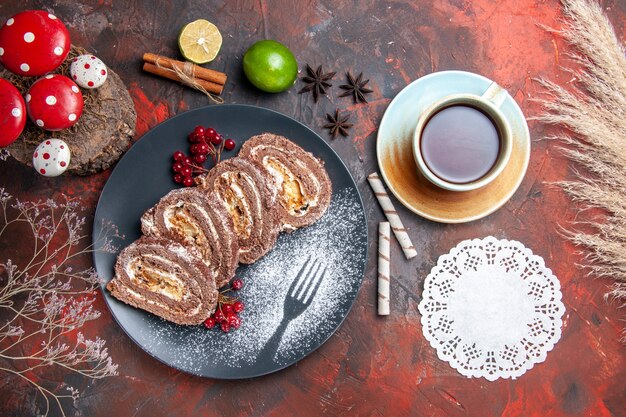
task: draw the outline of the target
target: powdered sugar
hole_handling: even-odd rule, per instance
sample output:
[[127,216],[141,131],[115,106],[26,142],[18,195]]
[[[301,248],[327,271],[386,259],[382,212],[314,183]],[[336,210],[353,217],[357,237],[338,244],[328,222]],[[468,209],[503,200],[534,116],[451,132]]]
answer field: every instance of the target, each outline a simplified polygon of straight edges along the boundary
[[[303,357],[329,337],[347,314],[360,286],[365,263],[367,235],[364,216],[356,189],[347,188],[335,193],[326,214],[314,225],[280,236],[274,248],[264,257],[252,265],[240,266],[236,275],[244,280],[246,286],[238,293],[247,307],[240,315],[243,322],[241,329],[225,334],[218,330],[208,330],[201,326],[191,327],[178,326],[146,314],[141,335],[143,347],[163,360],[180,369],[196,374],[235,377],[252,376],[278,369]],[[309,256],[322,262],[327,272],[311,304],[299,317],[289,322],[274,357],[257,358],[267,342],[280,326],[283,319],[283,305],[290,285]]]

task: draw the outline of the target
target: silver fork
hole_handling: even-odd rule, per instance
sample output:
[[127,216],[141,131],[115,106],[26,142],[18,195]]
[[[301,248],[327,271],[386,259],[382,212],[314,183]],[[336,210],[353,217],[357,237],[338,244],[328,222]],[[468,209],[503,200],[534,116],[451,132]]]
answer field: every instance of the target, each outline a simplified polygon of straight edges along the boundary
[[321,262],[317,259],[311,261],[310,255],[292,282],[285,298],[283,309],[284,311],[282,320],[276,331],[268,341],[258,356],[256,361],[262,366],[263,361],[273,361],[285,331],[289,323],[303,313],[311,304],[326,274],[327,267],[322,268]]

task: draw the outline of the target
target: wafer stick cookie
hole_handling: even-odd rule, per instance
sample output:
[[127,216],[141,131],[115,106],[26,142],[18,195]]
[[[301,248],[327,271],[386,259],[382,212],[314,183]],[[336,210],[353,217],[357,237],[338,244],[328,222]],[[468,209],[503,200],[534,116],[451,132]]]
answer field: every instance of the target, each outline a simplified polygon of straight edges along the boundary
[[390,222],[379,222],[378,243],[378,315],[390,315]]
[[417,252],[410,239],[386,191],[382,182],[377,173],[373,173],[368,176],[368,180],[381,207],[390,224],[391,228],[403,251],[407,259],[410,259],[417,256]]

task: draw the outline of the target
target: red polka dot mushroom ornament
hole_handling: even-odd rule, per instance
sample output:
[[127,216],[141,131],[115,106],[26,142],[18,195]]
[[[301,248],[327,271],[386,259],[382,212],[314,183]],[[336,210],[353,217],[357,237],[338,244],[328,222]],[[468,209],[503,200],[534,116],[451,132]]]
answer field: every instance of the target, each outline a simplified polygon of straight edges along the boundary
[[33,123],[42,128],[49,131],[57,131],[68,128],[75,124],[82,114],[84,103],[82,95],[77,85],[71,80],[63,75],[48,75],[36,81],[31,87],[25,97],[26,105],[29,117]]
[[43,176],[52,177],[60,175],[66,171],[70,164],[71,154],[68,146],[63,140],[51,138],[43,141],[35,150],[33,154],[33,166],[36,171]]
[[26,120],[26,112],[24,100],[16,87],[12,84],[4,79],[0,78],[0,147],[4,147],[9,145],[15,141],[20,135],[24,128]]
[[0,64],[13,73],[23,76],[41,76],[56,69],[65,60],[70,48],[70,37],[67,28],[55,15],[42,10],[30,10],[19,13],[8,19],[0,29]]
[[74,58],[70,67],[70,73],[73,80],[81,87],[88,89],[95,89],[101,87],[107,79],[108,72],[104,63],[94,55],[86,54]]

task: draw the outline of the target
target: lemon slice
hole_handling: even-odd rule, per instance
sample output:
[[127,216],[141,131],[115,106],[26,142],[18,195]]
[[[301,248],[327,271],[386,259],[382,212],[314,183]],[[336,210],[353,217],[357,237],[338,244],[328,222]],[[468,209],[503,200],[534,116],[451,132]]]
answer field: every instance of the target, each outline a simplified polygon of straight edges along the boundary
[[203,64],[212,61],[218,53],[222,44],[222,37],[217,27],[212,23],[203,19],[199,19],[188,24],[183,27],[178,38],[178,42],[181,53],[185,59],[197,64]]

